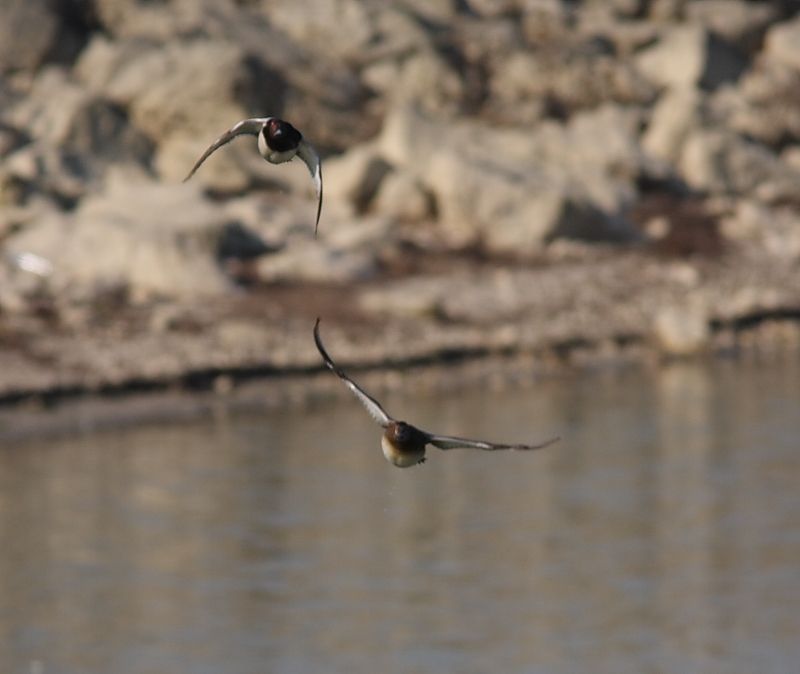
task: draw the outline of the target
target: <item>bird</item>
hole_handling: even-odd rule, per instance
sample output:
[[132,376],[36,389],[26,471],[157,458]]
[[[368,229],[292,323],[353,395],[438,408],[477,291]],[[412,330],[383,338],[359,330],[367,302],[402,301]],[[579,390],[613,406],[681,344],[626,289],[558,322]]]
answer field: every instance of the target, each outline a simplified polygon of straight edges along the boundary
[[437,434],[422,430],[404,421],[394,419],[385,410],[380,403],[367,393],[340,368],[334,362],[323,345],[319,330],[320,320],[318,317],[313,332],[315,344],[327,368],[337,375],[364,406],[372,417],[384,430],[381,440],[382,451],[387,461],[399,468],[406,468],[425,462],[426,446],[430,444],[442,450],[465,448],[470,448],[490,451],[503,450],[532,450],[541,449],[557,442],[560,438],[554,437],[535,445],[517,444],[505,444]]
[[300,132],[288,122],[275,117],[252,118],[239,121],[213,142],[198,159],[183,182],[188,181],[211,154],[237,136],[246,134],[257,136],[258,151],[267,162],[274,164],[281,164],[298,157],[305,163],[310,172],[316,188],[318,203],[315,225],[315,237],[317,232],[322,206],[323,188],[320,157],[312,145],[305,140]]

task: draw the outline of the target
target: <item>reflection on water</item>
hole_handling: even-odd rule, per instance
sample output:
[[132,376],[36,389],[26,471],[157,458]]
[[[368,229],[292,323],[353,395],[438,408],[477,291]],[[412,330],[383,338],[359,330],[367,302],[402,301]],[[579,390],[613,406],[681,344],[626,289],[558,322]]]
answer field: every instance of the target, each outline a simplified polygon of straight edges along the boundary
[[710,366],[675,365],[656,373],[616,372],[538,383],[534,390],[466,395],[459,399],[387,399],[388,408],[434,430],[509,440],[536,440],[558,431],[564,441],[540,453],[432,452],[426,465],[402,471],[385,463],[378,446],[379,431],[354,400],[323,409],[179,428],[153,428],[0,449],[0,672],[82,673],[423,672],[788,672],[800,661],[800,451],[799,364],[760,366],[725,363]]

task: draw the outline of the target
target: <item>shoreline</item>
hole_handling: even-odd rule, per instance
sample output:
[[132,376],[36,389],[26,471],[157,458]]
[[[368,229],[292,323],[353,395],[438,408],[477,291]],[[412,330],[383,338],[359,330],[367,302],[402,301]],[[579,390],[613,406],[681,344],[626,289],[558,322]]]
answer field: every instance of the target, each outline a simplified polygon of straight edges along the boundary
[[[284,409],[311,409],[317,405],[351,398],[351,394],[321,365],[300,370],[274,371],[268,374],[249,372],[219,372],[205,380],[188,374],[187,382],[122,386],[108,391],[54,392],[0,405],[0,445],[123,430],[139,426],[199,423],[213,419],[268,413]],[[367,363],[347,369],[375,395],[420,393],[430,395],[454,392],[465,386],[483,385],[492,390],[522,390],[550,377],[591,376],[607,371],[656,370],[678,364],[747,363],[751,361],[800,360],[800,321],[795,318],[743,318],[736,326],[717,326],[707,349],[690,356],[667,356],[652,344],[639,340],[614,343],[576,343],[541,352],[512,349],[479,353],[450,353],[444,358],[433,356],[404,361]]]

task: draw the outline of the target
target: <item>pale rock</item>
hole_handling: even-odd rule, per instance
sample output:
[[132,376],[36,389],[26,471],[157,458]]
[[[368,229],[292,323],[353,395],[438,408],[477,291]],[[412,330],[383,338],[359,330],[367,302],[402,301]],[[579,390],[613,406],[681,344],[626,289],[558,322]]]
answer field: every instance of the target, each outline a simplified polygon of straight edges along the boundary
[[800,70],[800,15],[791,20],[777,25],[769,30],[766,37],[764,52],[764,58],[772,63],[784,65],[796,70]]
[[376,91],[386,96],[391,105],[399,106],[413,104],[418,104],[425,110],[434,112],[445,111],[455,112],[464,96],[464,87],[461,76],[432,49],[427,49],[403,58],[394,58],[378,61],[364,69],[362,76],[365,83]]
[[407,167],[424,167],[436,153],[447,127],[435,122],[412,106],[403,105],[394,107],[387,114],[377,142],[377,147],[381,154],[390,164]]
[[701,26],[686,24],[677,26],[669,30],[658,43],[640,52],[636,59],[637,66],[650,80],[664,87],[681,87],[697,86],[707,89],[713,89],[726,82],[736,81],[747,65],[742,55],[733,48]]
[[36,222],[11,240],[15,248],[32,252],[54,261],[53,286],[73,300],[85,300],[110,287],[127,288],[132,301],[147,301],[155,297],[182,299],[219,294],[226,290],[226,282],[216,267],[213,257],[214,245],[227,219],[220,208],[203,199],[196,187],[164,185],[140,180],[126,170],[109,170],[107,188],[102,195],[86,197],[74,213],[61,214]]
[[784,260],[795,265],[800,259],[800,219],[796,210],[785,208],[773,209],[773,217],[769,222],[769,226],[764,229],[763,233],[764,247],[774,258]]
[[[246,138],[226,147],[224,151],[214,153],[213,157],[206,160],[192,179],[202,185],[213,189],[218,195],[237,194],[246,190],[252,183],[251,173],[248,169],[243,158],[248,153],[257,154],[256,142],[255,138],[250,138],[252,147],[246,147]],[[166,182],[179,183],[186,177],[198,158],[213,141],[211,137],[201,139],[195,134],[176,132],[165,139],[158,145],[153,160],[153,166],[160,177]]]
[[339,59],[356,58],[369,43],[374,34],[373,13],[368,4],[357,0],[315,0],[312,12],[307,4],[293,0],[267,0],[268,15],[272,23],[300,44],[313,44],[324,45],[324,49],[332,58]]
[[326,247],[313,247],[309,244],[297,244],[273,255],[262,257],[257,264],[257,277],[265,282],[279,282],[283,281],[329,283],[344,284],[366,279],[375,275],[378,270],[377,260],[371,252],[365,249],[345,250]]
[[772,209],[754,199],[739,199],[736,204],[734,211],[720,221],[720,229],[725,238],[734,241],[746,241],[757,237],[768,225],[773,216]]
[[689,3],[689,0],[650,0],[648,9],[650,18],[660,22],[673,21],[680,18],[686,7]]
[[3,5],[0,9],[0,73],[20,70],[29,71],[40,66],[54,47],[58,38],[59,22],[48,0],[3,0]]
[[795,171],[800,171],[800,144],[796,144],[785,147],[780,156],[782,161],[791,169]]
[[98,20],[107,33],[120,38],[132,38],[166,42],[178,36],[196,34],[218,24],[230,22],[235,18],[237,8],[234,0],[172,0],[168,3],[145,0],[94,0],[92,4]]
[[714,193],[728,193],[749,194],[764,182],[778,178],[784,169],[779,159],[763,146],[744,139],[734,133],[720,129],[700,129],[691,133],[684,145],[679,162],[679,168],[682,176],[691,187]]
[[[131,39],[115,40],[102,34],[95,34],[76,60],[72,72],[73,76],[93,93],[105,96],[122,105],[126,105],[145,89],[148,76],[154,74],[161,75],[164,69],[156,70],[153,64],[157,61],[155,45],[149,42]],[[142,77],[136,73],[139,69],[146,71]],[[145,55],[152,55],[148,60]],[[132,64],[138,64],[135,69]]]
[[478,15],[482,18],[496,18],[513,12],[518,9],[520,4],[519,0],[465,0],[466,4],[470,10]]
[[240,88],[248,85],[244,54],[236,46],[220,42],[201,42],[169,44],[163,49],[155,50],[130,63],[108,87],[112,97],[129,101],[131,120],[152,138],[161,141],[177,131],[205,134],[215,138],[238,121],[249,116],[237,97]]
[[326,160],[324,166],[326,199],[343,201],[349,204],[358,212],[363,211],[373,198],[390,167],[382,157],[378,148],[373,143],[366,143],[357,146],[341,155]]
[[800,109],[798,93],[800,89],[800,70],[764,59],[758,62],[755,68],[746,74],[736,88],[722,88],[712,100],[718,118],[725,119],[728,126],[744,135],[775,147],[783,146],[789,139],[800,140]]
[[374,210],[382,215],[401,222],[419,222],[431,219],[433,215],[433,200],[432,196],[415,176],[406,170],[395,170],[389,172],[381,183],[374,201]]
[[684,87],[665,91],[653,110],[650,122],[642,140],[642,148],[655,158],[673,163],[678,159],[684,142],[691,130],[701,122],[701,108],[703,97],[695,87]]
[[148,139],[130,124],[123,110],[89,91],[71,79],[63,68],[47,67],[40,72],[33,81],[28,96],[22,99],[7,112],[7,118],[16,128],[25,130],[25,140],[31,140],[7,156],[5,170],[27,184],[29,190],[50,193],[69,202],[79,199],[100,180],[107,166],[114,163],[134,163],[144,167],[147,163],[152,146]]
[[584,12],[606,11],[620,17],[633,18],[640,14],[644,10],[645,0],[589,0],[581,10]]
[[411,10],[416,14],[432,22],[444,23],[455,20],[457,14],[457,3],[452,0],[405,0],[403,5]]
[[689,302],[685,304],[665,307],[656,312],[653,322],[654,335],[662,351],[668,356],[689,356],[702,352],[708,345],[710,338],[710,322],[708,312],[702,302]]
[[443,289],[441,284],[432,283],[430,279],[404,279],[389,286],[363,291],[358,295],[356,301],[360,309],[366,313],[378,316],[389,316],[403,318],[431,317],[437,315],[441,305]]
[[779,10],[775,3],[763,2],[749,2],[745,0],[703,0],[703,2],[689,2],[685,9],[687,23],[702,25],[736,46],[749,53],[757,49],[765,31],[778,16]]
[[454,245],[480,240],[493,252],[530,254],[557,236],[584,237],[594,240],[630,238],[632,229],[615,215],[633,195],[632,181],[637,174],[640,159],[635,140],[637,117],[609,105],[594,111],[577,116],[566,126],[554,123],[542,125],[535,132],[501,129],[470,121],[447,123],[434,121],[410,109],[396,110],[389,116],[377,144],[390,163],[414,175],[434,197],[442,227]]
[[47,145],[47,149],[57,147],[76,155],[88,163],[99,158],[113,160],[134,159],[142,162],[150,151],[149,142],[132,128],[122,110],[73,81],[64,69],[56,67],[48,67],[38,74],[28,95],[9,111],[8,118],[17,128],[24,129],[34,141]]
[[[266,100],[273,94],[280,95],[269,86],[282,86],[276,81],[268,80],[269,87],[255,81],[257,73],[249,67],[245,53],[237,46],[218,40],[174,42],[163,48],[147,47],[124,41],[119,45],[110,45],[99,37],[89,46],[76,69],[93,89],[101,91],[112,100],[128,108],[131,122],[157,144],[155,167],[161,177],[170,181],[182,179],[207,146],[239,120],[248,117],[251,106],[259,110],[258,100]],[[234,193],[245,189],[253,180],[253,165],[244,158],[248,155],[258,158],[253,137],[244,137],[216,154],[198,171],[197,181],[221,193]]]
[[391,228],[390,220],[380,217],[371,217],[357,220],[330,218],[324,231],[320,230],[319,240],[306,236],[288,238],[284,250],[260,258],[256,263],[256,275],[264,282],[324,282],[342,284],[363,280],[375,276],[379,271],[378,252],[388,239]]

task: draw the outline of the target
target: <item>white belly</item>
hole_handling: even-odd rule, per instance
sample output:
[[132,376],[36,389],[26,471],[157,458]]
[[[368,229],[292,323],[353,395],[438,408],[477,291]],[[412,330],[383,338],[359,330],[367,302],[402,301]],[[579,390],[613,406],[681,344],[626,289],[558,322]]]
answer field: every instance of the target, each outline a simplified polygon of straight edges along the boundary
[[258,146],[259,152],[266,161],[273,164],[278,164],[287,162],[294,158],[297,152],[297,148],[281,152],[273,151],[266,143],[263,134],[259,134],[258,139]]
[[381,445],[384,456],[389,462],[398,467],[403,468],[409,467],[417,464],[423,459],[425,454],[424,447],[419,452],[399,452],[385,436],[381,436]]

